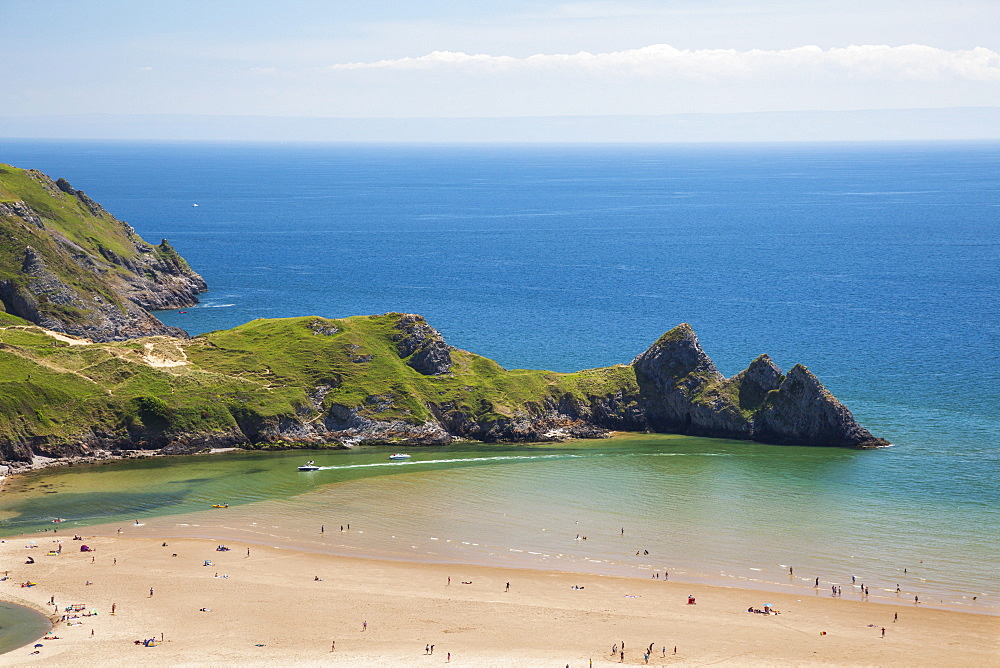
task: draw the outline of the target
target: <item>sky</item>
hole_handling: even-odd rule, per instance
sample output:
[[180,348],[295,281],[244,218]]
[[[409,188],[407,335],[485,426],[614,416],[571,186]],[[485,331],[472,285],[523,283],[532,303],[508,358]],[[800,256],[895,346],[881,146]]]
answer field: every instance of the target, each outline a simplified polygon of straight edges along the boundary
[[165,114],[348,118],[424,118],[643,115],[970,107],[1000,107],[1000,2],[993,0],[687,0],[596,2],[406,0],[401,2],[318,0],[137,0],[0,0],[0,25],[5,26],[0,113],[9,116],[85,114]]

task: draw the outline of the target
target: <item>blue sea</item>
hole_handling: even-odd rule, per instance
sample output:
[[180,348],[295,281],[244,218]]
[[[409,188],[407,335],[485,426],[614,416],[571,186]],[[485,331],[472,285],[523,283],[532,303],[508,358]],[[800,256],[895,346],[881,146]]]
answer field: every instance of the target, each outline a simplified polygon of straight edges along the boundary
[[[633,444],[639,453],[686,451],[714,464],[685,468],[683,492],[671,495],[681,457],[664,457],[611,489],[595,483],[618,460],[619,445],[514,467],[504,458],[482,465],[496,472],[463,491],[471,498],[527,495],[528,470],[556,488],[543,500],[562,521],[579,512],[610,527],[608,504],[635,509],[637,523],[684,509],[683,530],[761,545],[781,541],[792,552],[761,557],[776,574],[778,560],[846,566],[857,557],[887,585],[902,563],[935,562],[932,589],[953,605],[981,593],[980,605],[1000,611],[1000,315],[1000,143],[544,146],[76,142],[1,140],[0,161],[66,178],[154,243],[166,237],[212,288],[195,308],[159,313],[161,320],[196,334],[264,318],[307,315],[334,317],[392,311],[420,313],[454,345],[495,359],[506,367],[568,371],[628,362],[670,327],[688,321],[722,372],[734,375],[765,351],[784,369],[803,362],[872,432],[896,445],[877,452],[801,452],[806,449],[707,441]],[[732,534],[733,515],[709,512],[713,504],[742,504],[725,480],[749,483],[775,511],[749,518]],[[755,559],[717,546],[686,565],[691,572],[744,569]],[[110,507],[106,519],[192,510],[179,500],[149,500]],[[0,500],[0,516],[40,522],[57,494],[24,507]],[[522,549],[511,532],[479,539]],[[601,508],[591,508],[578,489],[600,489]],[[446,482],[431,475],[420,487],[428,496]],[[330,477],[328,494],[359,482]],[[399,468],[388,470],[371,485],[391,486]],[[482,523],[496,506],[481,503]],[[267,499],[302,493],[282,488]],[[386,486],[385,504],[400,502]],[[893,558],[876,566],[881,551]]]

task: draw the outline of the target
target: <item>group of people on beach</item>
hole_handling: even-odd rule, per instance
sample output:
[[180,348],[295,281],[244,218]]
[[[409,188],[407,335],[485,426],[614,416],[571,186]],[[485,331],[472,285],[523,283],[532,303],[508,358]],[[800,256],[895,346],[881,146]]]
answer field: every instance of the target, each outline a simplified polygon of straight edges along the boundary
[[[619,663],[624,663],[625,653],[625,643],[623,639],[620,644],[614,643],[611,649],[611,656],[613,657],[617,656],[619,659]],[[653,654],[655,643],[650,643],[648,647],[644,649],[643,659],[647,665],[649,660]],[[664,645],[661,649],[661,657],[665,658],[668,647]],[[676,656],[678,652],[676,644],[673,648],[673,655]]]

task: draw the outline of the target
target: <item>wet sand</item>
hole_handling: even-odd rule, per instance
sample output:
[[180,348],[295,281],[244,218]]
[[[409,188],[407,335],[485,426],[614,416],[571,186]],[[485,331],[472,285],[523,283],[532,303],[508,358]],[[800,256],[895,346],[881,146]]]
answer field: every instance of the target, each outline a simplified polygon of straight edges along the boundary
[[[601,666],[620,664],[620,655],[611,656],[612,645],[625,643],[624,665],[644,665],[644,650],[654,643],[648,665],[897,665],[1000,666],[1000,617],[854,601],[631,578],[484,567],[356,559],[230,542],[231,551],[216,551],[218,541],[195,539],[160,539],[126,536],[84,538],[95,553],[81,553],[72,536],[41,533],[0,542],[0,561],[11,577],[0,584],[0,598],[50,612],[77,603],[99,614],[55,624],[55,640],[42,640],[38,655],[29,645],[0,656],[0,666],[83,661],[99,665],[303,665],[428,666],[448,663],[469,666]],[[746,612],[769,603],[781,612],[777,616]],[[62,555],[45,556],[57,539],[62,541]],[[149,648],[133,641],[162,637],[163,641]],[[23,589],[19,583],[31,580],[39,585]],[[23,564],[29,554],[36,564]]]

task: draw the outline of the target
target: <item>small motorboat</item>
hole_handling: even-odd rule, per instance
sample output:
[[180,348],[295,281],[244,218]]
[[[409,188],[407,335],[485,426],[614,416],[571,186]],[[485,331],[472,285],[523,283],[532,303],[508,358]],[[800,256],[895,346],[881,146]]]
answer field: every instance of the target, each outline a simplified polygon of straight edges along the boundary
[[394,453],[389,456],[390,460],[400,461],[410,459],[411,455],[403,453]]
[[297,470],[302,471],[315,471],[320,469],[320,467],[315,465],[314,461],[311,460],[305,465],[297,467]]
[[228,503],[224,503],[226,504],[212,504],[212,507],[215,508],[228,508]]

